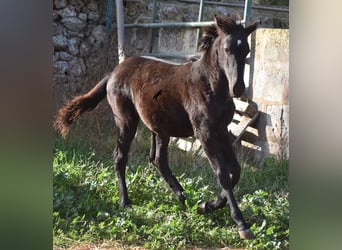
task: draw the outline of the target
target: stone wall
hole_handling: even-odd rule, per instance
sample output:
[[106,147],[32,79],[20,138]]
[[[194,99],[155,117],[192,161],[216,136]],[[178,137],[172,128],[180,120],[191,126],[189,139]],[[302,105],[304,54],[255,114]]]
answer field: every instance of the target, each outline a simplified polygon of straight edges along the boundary
[[[105,19],[106,1],[84,0],[55,0],[53,7],[53,44],[54,48],[53,59],[53,83],[55,100],[56,106],[59,106],[69,98],[74,95],[84,92],[97,81],[102,78],[103,74],[107,71],[108,49],[108,38],[105,29]],[[116,56],[112,53],[113,58]]]

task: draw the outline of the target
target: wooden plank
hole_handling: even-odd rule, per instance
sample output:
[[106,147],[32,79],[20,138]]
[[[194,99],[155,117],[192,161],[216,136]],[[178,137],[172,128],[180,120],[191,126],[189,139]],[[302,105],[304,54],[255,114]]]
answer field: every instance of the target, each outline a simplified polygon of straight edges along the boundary
[[253,128],[250,126],[248,126],[243,134],[241,138],[241,141],[245,141],[251,143],[255,142],[259,137],[259,133],[258,129],[254,128]]
[[247,117],[243,117],[239,123],[235,126],[233,125],[231,128],[231,132],[236,136],[240,136],[240,135],[244,130],[245,132],[245,130],[249,123],[250,125],[251,118]]
[[236,112],[235,112],[233,116],[232,122],[235,123],[239,123],[242,119],[244,116]]
[[236,123],[230,123],[228,126],[228,131],[231,132],[234,136],[238,136],[239,135],[235,132],[238,131],[239,127],[240,126]]
[[251,143],[245,141],[241,141],[241,145],[247,148],[255,150],[260,152],[262,150],[261,146],[255,145]]
[[188,152],[191,151],[195,152],[199,150],[201,146],[199,140],[195,139],[191,137],[192,138],[174,138],[173,141],[174,141],[176,146],[180,149]]
[[251,118],[258,112],[252,105],[247,102],[245,102],[235,98],[233,98],[233,99],[236,109],[237,112],[244,114]]
[[[258,113],[256,113],[251,120],[250,118],[248,122],[246,123],[248,124],[245,124],[239,135],[238,137],[237,135],[237,137],[233,143],[233,145],[237,143],[240,139],[242,136],[244,132],[247,128],[250,125],[255,121],[258,116]],[[247,122],[247,119],[246,120]]]

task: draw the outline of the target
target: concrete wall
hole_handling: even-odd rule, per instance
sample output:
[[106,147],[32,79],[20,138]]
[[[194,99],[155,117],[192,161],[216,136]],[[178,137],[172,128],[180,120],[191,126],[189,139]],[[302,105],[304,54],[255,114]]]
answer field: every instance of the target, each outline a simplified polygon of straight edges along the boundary
[[260,28],[252,35],[251,42],[252,52],[250,56],[250,66],[246,66],[246,81],[249,85],[246,94],[252,105],[256,106],[260,113],[255,125],[258,130],[258,134],[253,143],[255,151],[254,154],[256,158],[262,158],[265,156],[270,155],[282,158],[288,158],[289,154],[289,101],[288,97],[289,93],[289,29],[268,29]]

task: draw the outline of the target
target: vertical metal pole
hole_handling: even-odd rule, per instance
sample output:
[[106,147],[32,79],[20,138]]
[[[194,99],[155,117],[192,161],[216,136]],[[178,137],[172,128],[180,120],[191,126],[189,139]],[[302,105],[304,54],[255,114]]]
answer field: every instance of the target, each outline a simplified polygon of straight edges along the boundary
[[118,46],[118,51],[119,63],[121,63],[125,58],[125,52],[124,43],[125,39],[124,20],[124,15],[123,0],[116,0],[116,5],[117,23],[117,28]]
[[[203,17],[203,13],[204,3],[205,0],[200,0],[199,13],[198,18],[198,22],[201,22]],[[200,36],[200,30],[198,27],[197,31],[196,42],[196,50],[198,47],[198,43]]]
[[252,0],[245,0],[244,13],[244,24],[245,28],[247,26],[249,21],[251,8]]
[[[253,71],[254,73],[253,66],[251,61],[252,56],[251,58],[252,51],[251,53],[248,59],[249,59],[250,62],[249,65],[245,65],[248,67],[245,67],[244,71],[244,75],[245,77],[248,73],[248,81],[245,81],[246,87],[246,89],[243,95],[248,97],[249,96],[251,91],[250,86],[251,80],[253,76]],[[245,0],[244,13],[244,27],[247,27],[249,23],[250,15],[252,0]],[[251,35],[249,38],[249,41],[251,41]],[[246,72],[247,70],[247,74]]]
[[[152,23],[155,23],[156,15],[157,0],[153,0],[152,18]],[[152,53],[153,49],[153,44],[155,36],[155,32],[157,32],[153,29],[151,29],[152,34],[151,37],[150,42],[149,53]]]
[[107,33],[110,31],[112,20],[112,14],[113,4],[113,0],[107,0],[107,4],[106,17],[106,24],[105,29]]

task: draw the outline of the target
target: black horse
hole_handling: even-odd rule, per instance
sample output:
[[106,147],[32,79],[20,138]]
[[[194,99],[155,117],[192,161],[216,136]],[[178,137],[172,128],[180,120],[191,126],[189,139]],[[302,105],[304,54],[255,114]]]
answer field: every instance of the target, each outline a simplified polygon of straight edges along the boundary
[[235,109],[232,97],[238,97],[243,94],[245,87],[243,78],[245,61],[246,57],[250,50],[247,38],[256,28],[258,23],[253,24],[245,28],[235,18],[215,16],[215,24],[203,29],[203,35],[200,41],[199,51],[202,56],[196,61],[180,65],[176,65],[141,57],[131,57],[119,64],[110,75],[106,76],[92,89],[88,93],[74,98],[58,111],[54,126],[62,135],[66,135],[72,122],[82,113],[94,109],[102,99],[106,97],[113,111],[117,130],[117,142],[114,152],[115,168],[119,185],[120,205],[124,207],[130,206],[125,179],[125,171],[130,145],[135,135],[139,119],[152,131],[152,138],[150,159],[182,204],[185,204],[184,190],[172,173],[168,164],[167,152],[170,137],[183,137],[194,136],[199,139],[213,170],[222,189],[221,193],[215,200],[200,204],[198,209],[199,213],[206,213],[223,207],[227,204],[231,210],[231,216],[236,223],[241,238],[250,239],[254,237],[243,217],[233,194],[233,188],[238,183],[240,176],[240,166],[235,155],[227,129],[227,125],[231,122]]

